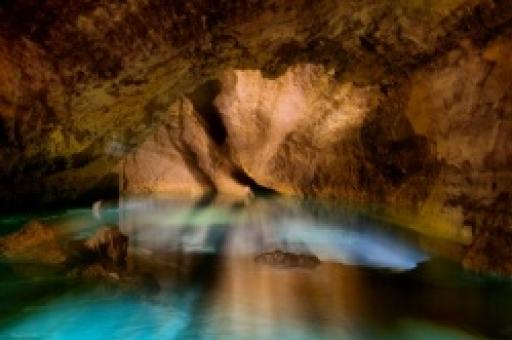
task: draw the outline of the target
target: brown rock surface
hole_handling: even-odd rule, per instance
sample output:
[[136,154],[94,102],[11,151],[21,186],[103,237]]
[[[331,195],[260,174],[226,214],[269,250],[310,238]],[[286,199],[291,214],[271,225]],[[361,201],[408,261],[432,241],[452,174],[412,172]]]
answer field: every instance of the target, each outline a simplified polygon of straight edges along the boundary
[[133,193],[168,192],[195,197],[210,192],[214,192],[243,198],[251,192],[247,187],[235,181],[231,175],[234,168],[224,149],[213,140],[207,129],[207,123],[194,108],[190,100],[186,98],[182,98],[172,105],[164,122],[157,127],[155,132],[139,147],[132,153],[128,155],[122,164],[123,176],[123,191]]
[[68,255],[61,236],[58,231],[53,227],[36,220],[33,220],[22,227],[18,232],[0,239],[0,256],[7,258],[9,261],[22,262],[48,263],[52,264],[63,263],[68,260]]

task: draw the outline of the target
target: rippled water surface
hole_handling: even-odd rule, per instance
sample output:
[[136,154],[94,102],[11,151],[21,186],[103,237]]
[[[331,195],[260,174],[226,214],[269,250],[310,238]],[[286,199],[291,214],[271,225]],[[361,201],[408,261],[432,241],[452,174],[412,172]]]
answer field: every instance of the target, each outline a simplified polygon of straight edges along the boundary
[[[319,203],[278,199],[257,200],[246,205],[211,204],[156,198],[123,199],[119,208],[102,209],[100,222],[93,217],[89,208],[40,213],[35,216],[62,229],[75,238],[85,238],[105,223],[116,223],[130,238],[128,272],[144,278],[152,287],[126,290],[115,285],[83,284],[66,276],[61,268],[27,263],[0,262],[0,339],[431,339],[512,338],[512,281],[467,272],[459,266],[460,245],[418,234],[405,229],[380,223],[357,211]],[[305,268],[255,262],[256,255],[275,251],[316,256],[321,261],[318,266]],[[10,233],[35,215],[2,216],[1,233]]]

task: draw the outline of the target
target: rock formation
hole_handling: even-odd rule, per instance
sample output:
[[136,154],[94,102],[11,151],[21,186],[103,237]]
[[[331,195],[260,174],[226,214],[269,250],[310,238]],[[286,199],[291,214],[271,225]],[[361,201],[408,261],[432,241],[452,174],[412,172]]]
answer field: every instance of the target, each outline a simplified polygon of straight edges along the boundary
[[66,250],[62,237],[56,229],[34,219],[22,227],[19,231],[15,233],[0,239],[0,256],[15,262],[30,262],[54,264],[64,263],[69,260],[69,255]]
[[[511,228],[512,150],[506,137],[512,134],[509,99],[512,89],[509,79],[512,74],[506,67],[512,44],[512,34],[507,33],[480,46],[468,41],[427,63],[385,93],[380,86],[338,80],[332,72],[323,66],[304,64],[293,67],[276,79],[266,79],[257,71],[226,71],[220,77],[221,89],[212,100],[226,135],[221,145],[207,132],[208,120],[198,129],[210,142],[208,147],[199,147],[198,138],[188,139],[189,148],[181,151],[181,157],[195,158],[188,173],[203,173],[217,191],[234,192],[214,178],[221,176],[233,189],[234,169],[260,185],[282,193],[306,197],[343,198],[365,203],[384,204],[393,208],[390,214],[401,223],[418,225],[437,235],[470,243],[472,234],[491,228],[506,230]],[[183,183],[179,174],[168,172],[168,180],[149,176],[158,185],[142,180],[137,184],[146,183],[146,191],[160,190],[158,186]],[[138,157],[143,157],[144,150],[158,150],[159,143],[153,137],[151,146],[147,141],[137,152]],[[129,183],[138,178],[129,175],[136,163],[125,162],[124,180]],[[162,153],[153,160],[153,164],[163,164],[168,157]],[[192,107],[188,98],[181,99],[196,117],[201,116]],[[204,164],[227,164],[221,170]],[[214,157],[196,148],[214,151]],[[168,134],[179,138],[180,133],[168,130]],[[173,160],[173,166],[188,163]],[[166,147],[167,152],[176,148]],[[502,252],[511,251],[508,246]]]
[[99,262],[115,266],[124,266],[127,257],[128,237],[121,233],[117,227],[102,227],[92,236],[84,240],[75,240],[54,225],[47,225],[37,220],[33,220],[26,224],[18,231],[0,239],[0,255],[10,261],[18,262],[20,261],[32,263],[65,264],[72,266]]
[[333,69],[337,79],[358,84],[372,84],[388,93],[414,70],[422,67],[437,56],[445,54],[467,40],[481,46],[494,37],[504,35],[511,14],[509,1],[473,0],[453,0],[440,3],[427,1],[316,1],[289,2],[276,0],[247,1],[195,0],[191,1],[135,0],[114,2],[99,0],[82,2],[25,0],[3,2],[0,6],[0,81],[3,85],[0,91],[0,134],[2,170],[0,174],[0,196],[5,204],[40,203],[93,197],[99,193],[117,191],[117,159],[127,151],[140,144],[152,127],[180,95],[190,92],[225,68],[260,69],[266,77],[283,74],[289,65],[305,62],[320,64]]
[[411,216],[424,217],[428,226],[446,234],[447,224],[459,238],[470,229],[510,228],[512,144],[507,140],[512,131],[512,69],[509,62],[512,51],[512,3],[508,0],[464,0],[304,1],[264,0],[248,1],[201,0],[179,1],[155,0],[93,0],[74,2],[59,0],[2,1],[0,8],[0,200],[4,209],[26,205],[89,199],[120,190],[131,192],[171,191],[195,195],[207,192],[220,192],[244,197],[261,188],[294,195],[348,199],[394,207],[405,221]]
[[118,227],[105,227],[97,231],[97,232],[83,243],[87,256],[97,260],[109,262],[114,265],[121,266],[125,264],[128,250],[128,237],[120,232]]

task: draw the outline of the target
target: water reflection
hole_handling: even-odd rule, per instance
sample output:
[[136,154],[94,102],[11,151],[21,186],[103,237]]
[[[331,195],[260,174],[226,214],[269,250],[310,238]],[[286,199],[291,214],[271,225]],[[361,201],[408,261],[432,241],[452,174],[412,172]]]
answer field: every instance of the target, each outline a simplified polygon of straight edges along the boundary
[[[128,272],[145,278],[152,289],[123,290],[116,286],[77,286],[54,271],[43,269],[28,271],[23,265],[0,267],[0,291],[11,291],[1,295],[8,304],[14,302],[8,295],[32,292],[15,317],[0,319],[0,338],[81,339],[289,339],[390,338],[395,339],[428,338],[466,339],[481,334],[496,337],[512,336],[512,286],[508,281],[489,278],[466,272],[456,264],[423,247],[426,239],[410,232],[379,224],[362,214],[317,203],[282,199],[258,200],[245,207],[224,203],[201,205],[174,199],[148,198],[124,199],[118,209],[103,210],[100,215],[103,221],[97,221],[89,212],[58,214],[50,219],[76,236],[93,232],[102,222],[112,223],[118,213],[120,229],[130,237]],[[296,254],[313,254],[322,262],[314,268],[282,268],[254,261],[255,255],[277,249]]]
[[352,213],[348,215],[340,214],[326,218],[316,217],[312,213],[314,206],[305,207],[303,203],[287,199],[274,199],[255,202],[247,209],[225,205],[208,206],[199,209],[184,202],[169,200],[148,201],[141,203],[127,202],[128,208],[122,209],[121,229],[131,238],[131,251],[151,254],[175,251],[205,253],[220,253],[223,257],[242,256],[254,256],[266,250],[277,249],[298,253],[311,253],[316,255],[320,260],[355,265],[387,268],[399,270],[412,269],[419,263],[427,259],[427,255],[412,244],[410,240],[396,238],[396,231],[383,229],[380,225],[364,216]]

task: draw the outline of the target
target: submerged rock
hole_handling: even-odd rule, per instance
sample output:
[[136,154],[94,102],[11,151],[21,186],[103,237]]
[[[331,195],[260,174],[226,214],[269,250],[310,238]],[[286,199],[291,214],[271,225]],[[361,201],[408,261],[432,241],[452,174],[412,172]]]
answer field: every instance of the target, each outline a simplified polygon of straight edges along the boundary
[[315,255],[311,254],[298,254],[290,252],[279,250],[275,250],[273,251],[267,252],[260,254],[255,257],[255,261],[258,263],[265,264],[278,267],[293,268],[304,268],[311,269],[315,268],[320,264],[320,260]]
[[70,258],[64,246],[62,236],[57,229],[38,220],[32,220],[25,225],[17,232],[0,239],[0,255],[11,261],[22,262],[30,262],[50,264],[57,264],[66,262]]

